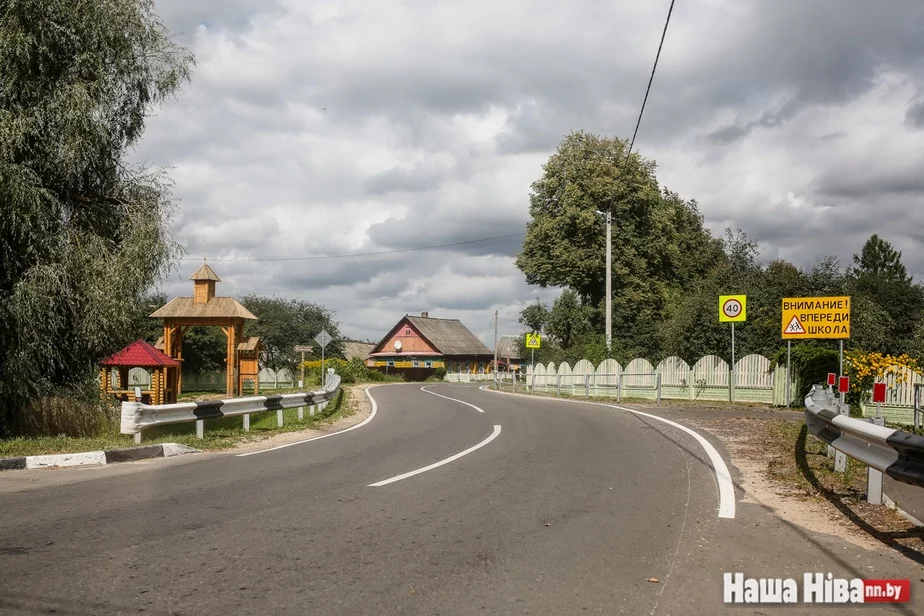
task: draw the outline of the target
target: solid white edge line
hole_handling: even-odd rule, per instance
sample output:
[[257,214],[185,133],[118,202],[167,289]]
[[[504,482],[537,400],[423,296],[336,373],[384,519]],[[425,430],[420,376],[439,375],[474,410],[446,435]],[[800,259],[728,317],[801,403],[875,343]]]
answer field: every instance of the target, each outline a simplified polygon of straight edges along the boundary
[[340,435],[359,428],[369,423],[375,416],[377,412],[377,403],[368,391],[378,385],[374,385],[366,388],[365,392],[371,403],[372,409],[370,416],[361,422],[343,430],[322,435],[303,440],[262,450],[240,454],[236,454],[236,457],[245,457],[258,454],[265,453],[305,443],[325,438]]
[[392,483],[423,473],[454,461],[488,444],[496,438],[501,432],[501,425],[494,425],[492,434],[484,440],[476,445],[445,459],[430,465],[378,482],[368,485],[368,487],[380,487]]
[[475,409],[479,412],[484,413],[484,410],[474,405],[464,401],[460,400],[436,393],[426,389],[427,386],[423,386],[420,390],[429,394],[437,396],[442,398],[460,403]]
[[[712,464],[719,490],[719,501],[718,518],[735,519],[736,505],[734,487],[728,467],[716,448],[697,432],[676,422],[647,413],[620,406],[596,402],[576,400],[563,400],[567,402],[601,406],[625,411],[650,418],[665,423],[681,430],[694,437],[704,449]],[[528,397],[541,400],[546,398],[531,396],[527,394],[515,394],[508,392],[503,392],[487,389],[487,385],[478,388],[493,393]],[[556,398],[550,401],[563,401]]]

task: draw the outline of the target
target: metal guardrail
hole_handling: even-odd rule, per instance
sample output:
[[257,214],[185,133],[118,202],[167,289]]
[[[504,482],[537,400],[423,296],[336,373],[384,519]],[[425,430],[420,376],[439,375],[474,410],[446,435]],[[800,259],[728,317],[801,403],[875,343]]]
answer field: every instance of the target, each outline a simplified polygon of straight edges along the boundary
[[848,407],[839,403],[830,391],[816,384],[805,398],[805,422],[810,432],[836,450],[835,471],[845,471],[847,455],[869,466],[867,500],[875,504],[882,504],[882,473],[907,484],[924,487],[924,437],[899,430],[883,427],[881,418],[863,420],[849,417]]
[[140,443],[143,430],[153,426],[191,422],[196,421],[196,433],[198,438],[204,438],[204,420],[229,416],[244,416],[244,430],[250,430],[249,414],[257,412],[277,411],[277,423],[280,428],[283,424],[283,409],[299,408],[298,418],[303,420],[305,407],[309,407],[309,414],[314,415],[316,410],[323,410],[339,390],[341,377],[331,371],[327,375],[325,384],[320,390],[267,396],[262,396],[158,405],[147,405],[137,402],[123,402],[121,410],[121,434],[134,434],[136,443]]

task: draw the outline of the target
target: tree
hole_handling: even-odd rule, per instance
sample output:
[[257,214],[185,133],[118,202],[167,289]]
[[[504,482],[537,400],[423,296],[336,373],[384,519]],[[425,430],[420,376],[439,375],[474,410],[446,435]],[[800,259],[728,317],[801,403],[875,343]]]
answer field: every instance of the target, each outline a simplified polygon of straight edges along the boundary
[[546,287],[563,287],[573,290],[587,309],[594,331],[602,332],[605,319],[605,218],[600,212],[612,213],[613,260],[613,338],[625,340],[628,346],[643,348],[657,343],[655,333],[669,303],[677,298],[721,256],[720,246],[705,230],[695,202],[684,202],[675,194],[661,190],[654,175],[655,163],[633,154],[626,163],[626,141],[616,138],[608,138],[578,132],[567,135],[544,166],[542,177],[532,184],[529,221],[523,248],[515,261],[528,283]]
[[311,344],[313,351],[306,355],[306,359],[321,359],[321,348],[314,340],[323,328],[334,338],[325,349],[325,356],[330,358],[337,357],[343,358],[343,343],[339,331],[339,324],[334,321],[334,313],[322,306],[303,300],[247,295],[240,302],[260,320],[247,323],[245,336],[260,336],[264,352],[264,364],[275,371],[284,368],[295,369],[301,356],[294,351],[294,346],[300,344]]
[[549,317],[548,308],[537,299],[536,303],[527,306],[521,313],[519,319],[519,323],[525,325],[530,332],[542,332]]
[[126,152],[140,140],[147,115],[187,79],[192,58],[186,50],[174,44],[156,15],[153,0],[96,0],[88,3],[65,0],[21,0],[0,4],[0,167],[0,355],[0,434],[21,431],[29,402],[85,382],[91,388],[96,361],[131,340],[134,307],[153,284],[168,271],[179,251],[167,227],[172,204],[166,176],[161,171],[132,168],[126,163]]
[[576,292],[567,288],[554,302],[551,310],[548,314],[546,329],[549,335],[564,349],[570,349],[583,338],[587,336],[592,330],[589,317],[592,311],[582,304]]
[[877,234],[873,234],[865,243],[859,255],[854,254],[853,259],[855,266],[854,273],[857,277],[868,276],[875,276],[881,279],[892,282],[910,283],[911,279],[907,274],[907,270],[901,261],[901,252],[894,249],[889,242],[880,238]]

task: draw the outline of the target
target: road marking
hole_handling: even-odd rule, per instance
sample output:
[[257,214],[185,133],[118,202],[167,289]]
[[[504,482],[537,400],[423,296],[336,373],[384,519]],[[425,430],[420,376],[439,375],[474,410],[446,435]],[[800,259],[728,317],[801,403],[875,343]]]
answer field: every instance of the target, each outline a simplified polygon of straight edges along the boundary
[[425,392],[448,400],[455,401],[470,407],[482,413],[486,412],[477,406],[474,405],[467,402],[436,393],[426,389],[427,386],[423,386],[420,390]]
[[494,425],[492,434],[483,441],[472,447],[443,460],[419,469],[390,478],[376,483],[371,484],[367,487],[380,487],[392,483],[423,473],[454,461],[488,444],[496,438],[501,432],[501,425]]
[[[735,519],[736,505],[734,491],[734,487],[728,467],[715,447],[707,440],[698,433],[691,429],[678,423],[658,416],[621,406],[596,402],[574,400],[563,400],[566,402],[594,405],[617,409],[653,419],[667,424],[679,429],[694,437],[704,449],[712,464],[718,485],[719,497],[718,518]],[[488,385],[478,388],[493,393],[529,397],[540,400],[547,399],[526,394],[515,394],[487,389]],[[551,402],[559,402],[564,401],[552,398]]]
[[368,391],[375,386],[371,386],[364,391],[371,402],[372,408],[370,416],[361,422],[346,429],[291,443],[258,451],[240,454],[236,454],[236,457],[245,457],[277,450],[325,438],[342,434],[359,428],[369,423],[375,417],[377,410],[377,403]]

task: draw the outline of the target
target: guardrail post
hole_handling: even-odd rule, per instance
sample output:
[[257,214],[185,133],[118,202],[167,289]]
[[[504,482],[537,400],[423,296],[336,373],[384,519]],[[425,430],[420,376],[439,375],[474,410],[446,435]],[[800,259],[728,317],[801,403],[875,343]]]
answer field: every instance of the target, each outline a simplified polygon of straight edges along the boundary
[[195,421],[196,425],[196,437],[200,439],[204,439],[204,420],[200,419]]
[[283,411],[284,410],[281,409],[277,410],[277,427],[281,428],[283,427],[284,419]]
[[304,407],[298,407],[297,411],[298,413],[298,420],[301,421],[304,419]]
[[250,414],[245,414],[241,417],[243,417],[243,430],[249,432],[250,430]]
[[[867,467],[867,501],[871,504],[878,505],[882,505],[883,501],[882,494],[882,487],[883,479],[882,472],[872,467]],[[871,423],[878,426],[884,426],[884,419],[880,417],[871,419]]]
[[662,389],[662,382],[660,373],[656,373],[656,403],[659,404],[661,403]]
[[309,408],[309,414],[310,416],[314,416],[316,412],[317,405],[310,405]]
[[[845,453],[835,450],[835,472],[846,472],[847,457]],[[839,414],[844,415],[848,415],[847,409],[850,408],[846,405],[839,405],[837,406]]]
[[141,444],[142,442],[142,433],[140,430],[134,434],[134,443],[137,444]]

